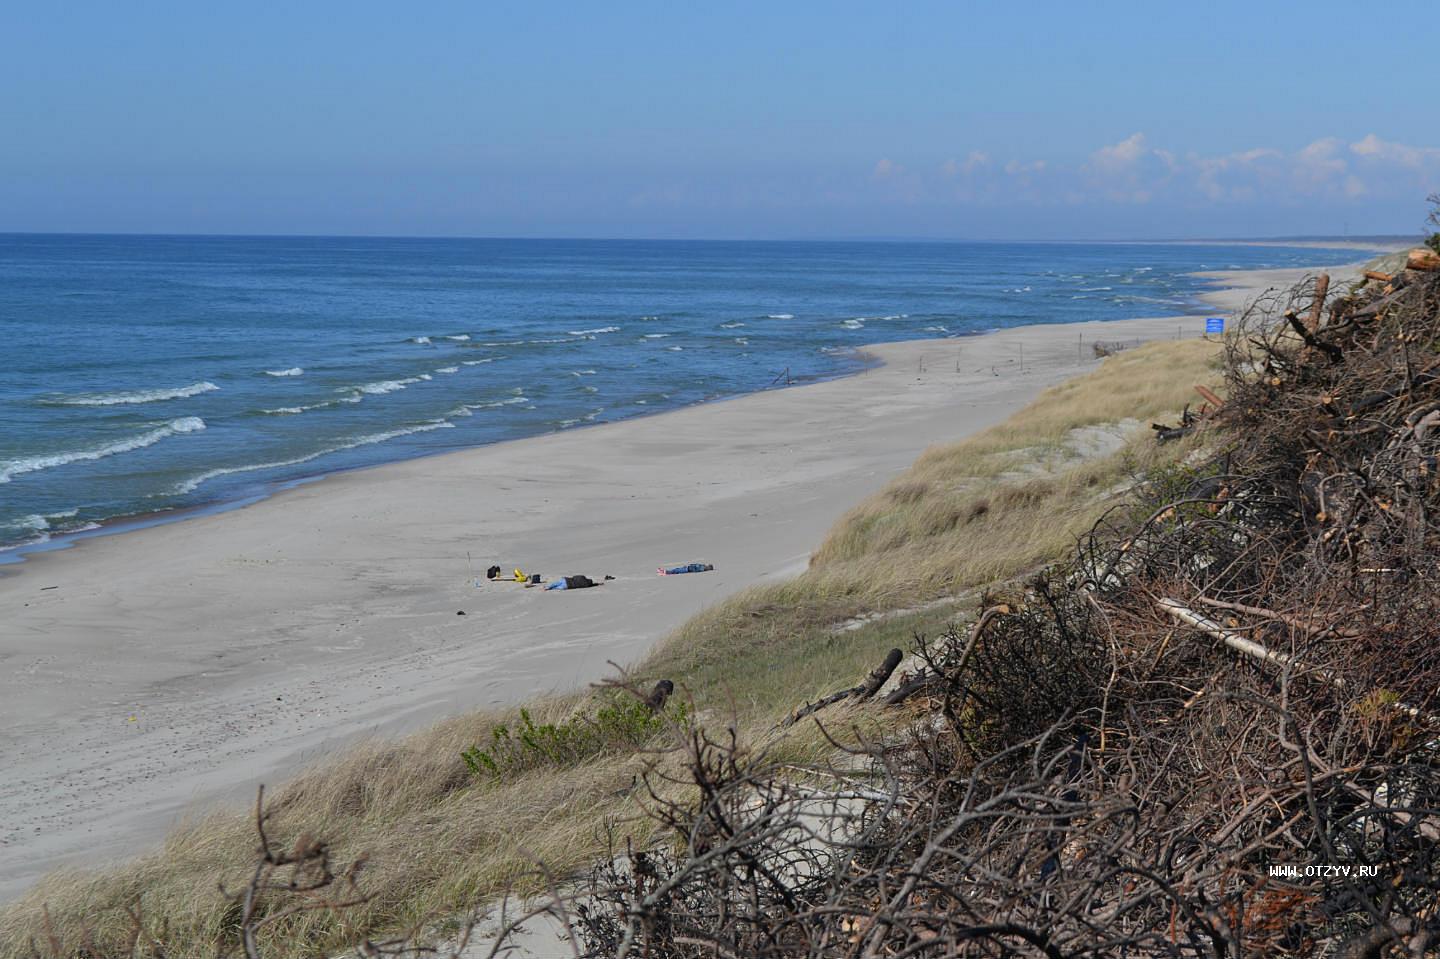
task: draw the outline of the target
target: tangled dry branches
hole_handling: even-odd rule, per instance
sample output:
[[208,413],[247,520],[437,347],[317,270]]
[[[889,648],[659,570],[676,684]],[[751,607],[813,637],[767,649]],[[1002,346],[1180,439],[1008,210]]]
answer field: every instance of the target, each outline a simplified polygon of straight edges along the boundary
[[1087,536],[1071,569],[1049,572],[990,609],[973,630],[922,644],[921,708],[905,741],[847,746],[835,768],[795,771],[693,730],[685,746],[691,799],[655,788],[650,809],[674,840],[664,849],[627,850],[597,872],[577,928],[592,957],[1233,956],[1276,953],[1344,956],[1427,955],[1440,947],[1440,773],[1434,699],[1440,687],[1440,483],[1440,275],[1406,272],[1383,283],[1335,292],[1310,284],[1254,308],[1229,346],[1229,400],[1203,423],[1210,454],[1157,477]]

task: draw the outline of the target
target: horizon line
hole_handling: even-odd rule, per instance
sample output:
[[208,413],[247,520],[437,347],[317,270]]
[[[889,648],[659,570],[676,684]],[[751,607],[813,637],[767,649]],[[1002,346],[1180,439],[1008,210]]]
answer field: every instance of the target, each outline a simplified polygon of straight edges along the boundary
[[830,243],[1041,244],[1143,244],[1310,243],[1322,242],[1339,247],[1369,248],[1376,245],[1423,241],[1424,233],[1382,233],[1349,235],[1327,234],[1301,234],[1250,236],[1224,236],[1096,238],[1077,237],[1061,238],[937,237],[881,234],[825,237],[741,237],[611,236],[558,235],[548,236],[459,234],[312,233],[231,233],[217,232],[0,230],[0,236],[51,237],[122,237],[145,238],[248,239],[445,240],[466,241],[579,242],[762,243]]

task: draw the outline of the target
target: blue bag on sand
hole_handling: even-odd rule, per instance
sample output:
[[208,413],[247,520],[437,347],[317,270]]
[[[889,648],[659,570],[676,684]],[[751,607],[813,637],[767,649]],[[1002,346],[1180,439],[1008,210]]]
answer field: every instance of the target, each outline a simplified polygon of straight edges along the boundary
[[546,591],[560,589],[568,589],[566,579],[562,577],[557,579],[544,587]]

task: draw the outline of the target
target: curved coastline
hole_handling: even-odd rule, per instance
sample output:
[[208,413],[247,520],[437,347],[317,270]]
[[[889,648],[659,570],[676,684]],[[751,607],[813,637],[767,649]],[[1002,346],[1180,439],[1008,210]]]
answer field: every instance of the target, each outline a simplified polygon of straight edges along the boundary
[[[601,679],[612,661],[631,661],[691,615],[748,586],[794,575],[838,515],[880,487],[933,442],[957,439],[1004,419],[1044,388],[1095,365],[1084,341],[1200,335],[1197,315],[1015,327],[978,336],[867,346],[875,363],[854,375],[549,434],[323,476],[238,508],[88,540],[78,549],[34,555],[22,574],[0,578],[0,603],[13,612],[0,636],[0,656],[13,666],[0,679],[9,736],[0,754],[12,777],[0,796],[1,896],[12,895],[53,866],[124,855],[153,841],[196,805],[239,796],[357,737],[404,732],[461,709],[503,704]],[[617,575],[605,589],[572,597],[474,582],[492,561],[552,576],[581,572]],[[715,573],[675,579],[654,577],[655,566],[697,559],[716,563]],[[1289,270],[1259,278],[1264,286],[1315,270]],[[1254,288],[1241,286],[1206,295],[1245,299]]]
[[[698,403],[639,412],[602,423],[582,423],[562,430],[447,449],[407,454],[376,464],[322,468],[255,483],[204,502],[103,518],[76,530],[47,531],[43,540],[0,546],[0,579],[18,574],[50,554],[68,552],[97,539],[133,533],[154,527],[246,509],[293,488],[350,473],[384,469],[399,463],[436,458],[504,444],[529,441],[538,437],[673,413],[699,405],[724,402],[777,389],[774,385],[754,390],[716,396]],[[1244,292],[1263,288],[1273,274],[1277,282],[1327,267],[1203,271],[1190,274],[1216,287],[1199,295],[1200,301],[1222,310],[1240,310]],[[863,359],[873,347],[884,345],[885,341],[856,347],[852,355],[860,361],[826,375],[797,378],[794,387],[864,374],[876,361]],[[897,342],[940,342],[994,334],[998,329],[987,329],[928,340],[909,340]],[[1330,267],[1336,270],[1358,270],[1360,262]],[[1093,322],[1124,323],[1131,320],[1117,319]],[[1332,242],[1324,245],[1325,249],[1339,248]],[[1356,246],[1356,250],[1371,250],[1370,246]]]

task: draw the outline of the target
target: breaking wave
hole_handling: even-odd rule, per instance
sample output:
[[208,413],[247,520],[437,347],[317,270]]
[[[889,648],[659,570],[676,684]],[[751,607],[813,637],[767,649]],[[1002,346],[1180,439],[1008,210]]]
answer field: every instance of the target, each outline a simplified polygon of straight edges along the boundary
[[276,377],[289,377],[300,376],[305,372],[303,368],[296,367],[280,370],[265,370],[264,373],[269,376]]
[[[381,395],[402,390],[413,384],[433,379],[430,374],[419,374],[419,375],[400,379],[376,381],[352,387],[340,387],[335,392],[354,394]],[[359,399],[353,399],[349,402],[357,402]]]
[[90,394],[80,394],[46,400],[46,404],[72,406],[105,406],[141,404],[190,397],[219,390],[219,386],[207,381],[202,381],[178,388]]
[[169,422],[127,439],[87,449],[36,456],[0,462],[0,483],[9,483],[13,477],[79,462],[93,461],[151,446],[171,436],[198,431],[207,427],[200,417],[184,417]]
[[176,485],[170,492],[176,495],[190,493],[205,483],[221,476],[300,465],[330,454],[363,446],[376,444],[407,435],[455,427],[447,420],[436,420],[422,424],[359,436],[341,443],[293,459],[233,467],[216,468],[197,475]]

